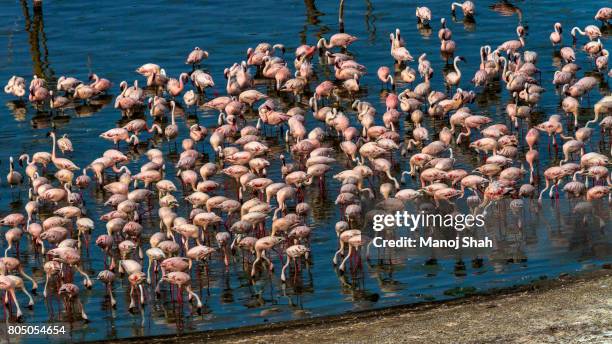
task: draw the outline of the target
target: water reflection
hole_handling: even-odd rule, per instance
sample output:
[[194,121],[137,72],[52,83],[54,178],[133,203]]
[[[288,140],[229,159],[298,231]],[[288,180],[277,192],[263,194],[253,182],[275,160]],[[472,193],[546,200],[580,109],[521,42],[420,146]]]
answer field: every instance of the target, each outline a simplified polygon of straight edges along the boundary
[[375,41],[377,32],[376,25],[377,17],[374,13],[374,9],[371,0],[365,0],[366,8],[364,19],[365,19],[366,30],[368,33],[368,41],[372,43]]
[[503,16],[510,16],[517,15],[518,22],[519,26],[522,22],[523,16],[521,9],[513,4],[505,0],[491,4],[489,7],[492,11],[496,12]]
[[455,13],[451,14],[451,20],[455,23],[459,23],[463,24],[465,31],[470,32],[475,32],[476,30],[476,21],[474,17],[468,17],[462,16],[458,19],[456,15],[454,14]]
[[[465,260],[472,261],[472,269],[480,269],[490,263],[494,265],[496,271],[503,271],[507,264],[523,264],[527,262],[532,251],[543,245],[550,245],[552,250],[562,250],[580,256],[594,254],[602,258],[611,253],[608,239],[610,208],[606,201],[591,202],[568,200],[552,200],[541,205],[530,199],[503,201],[491,207],[486,217],[486,226],[484,231],[466,230],[457,233],[452,227],[428,226],[414,232],[408,232],[404,229],[392,227],[380,233],[371,232],[371,236],[379,236],[386,240],[397,240],[405,237],[415,239],[431,237],[435,240],[446,240],[458,238],[492,239],[493,249],[418,248],[414,249],[396,248],[378,248],[371,252],[368,269],[380,283],[391,277],[395,267],[403,269],[406,262],[428,266],[438,266],[441,260],[455,260],[454,273],[458,276],[465,276],[466,268]],[[453,206],[444,210],[444,206],[429,214],[447,215],[456,213],[458,209]],[[464,203],[458,203],[459,214],[469,213]],[[358,274],[362,266],[357,264],[350,275]],[[417,205],[417,208],[434,209]],[[597,253],[590,251],[597,246]],[[342,280],[343,286],[347,280]]]
[[433,31],[433,30],[429,23],[427,23],[417,22],[416,27],[422,37],[427,38],[428,38],[432,35]]
[[[54,70],[51,67],[49,60],[49,51],[47,45],[47,38],[45,32],[43,10],[41,3],[32,7],[32,15],[30,15],[30,9],[26,0],[20,0],[25,24],[25,30],[28,34],[28,42],[33,68],[33,74],[45,80],[49,88],[54,89],[56,79]],[[104,94],[84,103],[72,102],[57,109],[52,109],[48,106],[43,104],[33,104],[35,111],[30,120],[32,128],[37,129],[45,129],[55,125],[59,127],[65,126],[70,120],[70,115],[72,112],[78,117],[88,117],[100,111],[113,101],[113,96],[109,94]],[[5,103],[8,110],[12,113],[15,120],[20,121],[26,120],[26,116],[28,104],[25,100],[11,100]]]
[[28,41],[30,49],[31,58],[33,63],[33,74],[50,81],[55,79],[55,73],[51,67],[48,59],[49,55],[47,44],[47,39],[44,28],[43,6],[33,6],[33,16],[31,17],[27,0],[20,0],[21,5],[25,22],[25,29],[28,33]]
[[338,29],[340,33],[344,33],[345,32],[344,21],[344,4],[345,0],[340,0],[339,5],[338,16],[338,20],[339,26],[338,24]]
[[308,44],[308,26],[310,25],[314,27],[319,29],[315,35],[317,39],[321,38],[329,29],[324,25],[320,25],[321,21],[318,17],[325,15],[316,8],[315,0],[304,0],[304,3],[306,11],[306,20],[302,31],[299,32],[300,42],[302,44]]

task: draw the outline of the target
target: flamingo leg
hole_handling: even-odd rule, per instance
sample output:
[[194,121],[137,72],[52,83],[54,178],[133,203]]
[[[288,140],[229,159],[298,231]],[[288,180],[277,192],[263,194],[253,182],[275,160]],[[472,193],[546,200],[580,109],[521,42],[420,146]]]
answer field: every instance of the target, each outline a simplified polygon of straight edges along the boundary
[[15,290],[13,289],[9,289],[10,294],[14,302],[17,309],[17,318],[20,319],[21,319],[22,315],[22,311],[21,310],[17,299],[15,294]]
[[84,321],[86,322],[90,321],[88,319],[88,317],[84,310],[84,307],[80,299],[77,296],[77,303],[80,309],[81,313],[81,315]]
[[188,293],[196,299],[197,303],[197,308],[200,309],[202,308],[202,304],[200,299],[198,295],[192,290],[191,286],[186,286],[185,289]]
[[25,273],[25,272],[21,266],[20,265],[19,272],[22,276],[32,282],[32,292],[35,293],[38,288],[38,284],[37,283],[32,277]]
[[109,282],[108,287],[108,289],[111,305],[114,308],[116,308],[116,303],[117,303],[113,295],[112,288],[112,286]]
[[285,271],[289,265],[290,261],[290,258],[288,254],[287,256],[287,260],[285,264],[283,266],[281,272],[281,281],[284,282],[285,282],[286,278],[285,277]]
[[339,270],[342,272],[344,272],[345,268],[345,265],[348,260],[352,255],[353,247],[351,246],[349,246],[349,251],[346,257],[344,258],[339,267]]
[[22,285],[20,289],[24,292],[29,299],[28,307],[31,309],[33,307],[34,303],[34,301],[30,293],[26,290],[25,286]]
[[75,265],[76,270],[82,275],[84,276],[85,280],[84,279],[84,284],[87,288],[91,288],[92,284],[93,284],[91,280],[87,274],[83,271],[79,265]]

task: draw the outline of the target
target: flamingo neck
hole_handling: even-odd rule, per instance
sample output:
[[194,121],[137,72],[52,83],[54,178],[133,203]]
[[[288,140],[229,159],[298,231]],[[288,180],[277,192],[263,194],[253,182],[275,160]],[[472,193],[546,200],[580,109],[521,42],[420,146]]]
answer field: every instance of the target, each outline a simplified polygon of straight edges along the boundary
[[584,35],[585,35],[585,32],[583,31],[578,27],[574,27],[571,31],[571,35],[574,37],[576,36],[575,32],[577,31],[579,34]]
[[461,77],[461,72],[457,65],[458,59],[455,59],[453,63],[454,68],[458,76]]
[[55,133],[53,133],[51,134],[53,142],[52,151],[52,160],[55,160],[56,158],[56,138]]
[[599,111],[594,111],[595,115],[594,119],[589,121],[585,124],[585,128],[586,128],[592,123],[596,123],[598,120],[599,115]]
[[391,50],[395,45],[396,47],[397,38],[396,40],[396,35],[393,33],[391,33],[390,36],[391,46]]
[[328,43],[325,38],[321,38],[318,42],[317,46],[318,45],[320,47],[325,47],[326,49],[330,49],[332,47],[331,44]]
[[317,96],[313,96],[313,108],[315,112],[318,112],[318,103]]
[[70,197],[72,193],[72,192],[70,188],[70,184],[66,183],[65,185],[64,183],[64,189],[66,190],[68,198],[67,196],[67,198],[70,199]]
[[480,50],[481,65],[484,69],[484,57],[486,54],[485,50],[484,52],[484,47],[481,47]]
[[171,117],[171,121],[172,125],[176,125],[175,120],[175,109],[176,105],[173,101],[172,106]]
[[126,95],[125,95],[129,87],[128,88],[126,84],[126,87],[122,88],[120,95],[119,94],[118,98],[126,97]]

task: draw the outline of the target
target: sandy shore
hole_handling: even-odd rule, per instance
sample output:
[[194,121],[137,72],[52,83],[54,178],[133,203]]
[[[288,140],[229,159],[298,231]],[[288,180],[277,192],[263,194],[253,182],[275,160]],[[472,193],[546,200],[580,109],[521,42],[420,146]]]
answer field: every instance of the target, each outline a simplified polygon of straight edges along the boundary
[[130,342],[155,343],[170,342],[193,343],[203,341],[221,343],[318,343],[482,343],[612,343],[612,270],[605,269],[577,277],[563,276],[559,279],[541,281],[533,285],[500,291],[494,295],[479,296],[447,302],[366,312],[347,316],[314,320],[283,326],[273,324],[249,329],[223,331],[194,334],[181,337],[169,337]]

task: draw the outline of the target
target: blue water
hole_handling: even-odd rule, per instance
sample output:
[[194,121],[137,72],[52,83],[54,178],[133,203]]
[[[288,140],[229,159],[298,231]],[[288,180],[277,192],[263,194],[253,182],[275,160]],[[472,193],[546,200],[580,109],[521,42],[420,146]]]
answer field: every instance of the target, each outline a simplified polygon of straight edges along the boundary
[[[494,250],[418,251],[403,250],[374,252],[371,262],[355,273],[340,277],[330,262],[338,242],[333,228],[341,213],[334,203],[340,184],[328,177],[326,195],[322,195],[314,184],[306,190],[306,200],[312,204],[312,266],[284,285],[280,281],[280,264],[273,253],[277,268],[273,277],[262,276],[253,285],[238,263],[226,271],[218,255],[210,264],[210,276],[192,274],[193,284],[205,305],[202,316],[185,304],[181,310],[170,301],[167,291],[161,301],[148,292],[144,310],[135,314],[127,312],[129,284],[125,278],[113,284],[119,308],[111,310],[104,299],[104,286],[96,281],[92,290],[82,289],[80,294],[91,322],[71,321],[55,298],[46,301],[42,296],[42,285],[33,310],[23,310],[26,325],[64,324],[70,337],[22,337],[24,342],[97,340],[218,329],[347,312],[459,296],[448,291],[459,286],[479,291],[525,283],[538,279],[593,269],[612,257],[608,206],[600,205],[594,211],[605,223],[601,228],[592,216],[575,215],[563,197],[557,206],[546,201],[542,209],[525,207],[523,230],[518,230],[512,219],[501,225],[493,218],[485,233],[495,241]],[[217,85],[206,93],[208,98],[226,93],[223,69],[246,58],[246,50],[262,41],[286,45],[288,62],[293,59],[293,50],[301,44],[315,44],[318,39],[338,32],[338,4],[334,2],[295,1],[219,2],[189,1],[131,1],[126,4],[114,1],[81,2],[50,0],[38,11],[24,1],[0,2],[0,46],[0,81],[19,74],[29,81],[34,73],[51,81],[64,74],[85,80],[91,71],[114,82],[113,95],[117,95],[120,80],[145,82],[134,70],[148,61],[161,65],[171,77],[190,69],[183,61],[195,45],[211,53],[202,66],[213,75]],[[490,1],[477,1],[476,23],[464,22],[461,13],[452,21],[447,1],[427,2],[433,13],[431,33],[417,28],[413,4],[404,1],[358,2],[347,1],[344,8],[345,31],[360,38],[349,50],[369,71],[361,81],[361,98],[373,103],[381,115],[385,106],[376,72],[380,65],[394,66],[389,53],[388,35],[398,26],[413,57],[426,52],[435,70],[431,89],[444,90],[442,72],[446,61],[440,56],[437,35],[440,17],[446,17],[458,47],[456,54],[466,58],[461,86],[466,89],[479,64],[478,48],[485,43],[495,46],[515,37],[514,30],[519,21],[517,14],[506,16],[492,10]],[[71,158],[78,166],[85,166],[113,145],[96,137],[121,122],[121,114],[112,107],[115,98],[107,97],[53,116],[1,93],[0,157],[2,174],[8,171],[8,156],[50,150],[51,140],[46,136],[52,127],[60,134],[67,133],[76,148]],[[537,52],[544,92],[532,118],[533,126],[560,111],[560,99],[550,82],[560,63],[548,40],[553,25],[557,20],[564,25],[564,44],[571,44],[570,27],[594,24],[592,18],[603,2],[585,1],[571,5],[556,1],[520,2],[513,2],[521,11],[521,22],[527,29],[527,49]],[[502,122],[509,96],[503,85],[497,84],[480,93],[471,109]],[[92,187],[84,192],[88,216],[94,220],[111,209],[103,205],[106,195]],[[44,283],[41,258],[34,255],[24,235],[21,258],[28,272]],[[606,76],[582,104],[580,125],[592,118],[592,104],[609,91]],[[280,181],[279,154],[286,146],[272,135],[266,141],[272,148],[270,178]],[[471,149],[455,146],[458,167],[471,171],[479,163]],[[11,203],[11,190],[1,183],[0,214],[22,211],[23,204]],[[83,253],[86,270],[94,275],[103,268],[101,251],[92,245],[89,258]],[[212,130],[216,125],[218,112],[201,108],[188,121],[196,121]],[[547,151],[545,135],[540,135],[540,174],[559,159]],[[129,152],[131,170],[135,172],[146,159],[142,150]],[[143,241],[148,249],[148,236],[157,230],[157,217],[144,218],[145,234]],[[319,82],[333,76],[333,71],[313,59]],[[593,69],[585,54],[577,52],[580,77]],[[235,183],[218,174],[214,179],[227,187],[227,195],[234,197]],[[595,130],[589,150],[610,152],[600,146],[600,130]],[[347,160],[340,155],[329,176],[343,169]],[[172,176],[177,154],[167,155],[168,176]],[[152,138],[148,144],[168,152],[168,143]],[[184,117],[179,117],[180,140],[188,135]],[[307,115],[307,130],[322,125]],[[471,260],[477,256],[484,259],[482,267],[472,267]],[[281,100],[286,110],[293,105],[293,99],[285,96]],[[455,272],[456,260],[464,261],[467,270]],[[408,169],[407,161],[400,161],[394,173]],[[94,238],[106,231],[101,221],[94,232]],[[439,260],[437,266],[423,265],[433,255]],[[186,217],[191,206],[182,206],[177,213]],[[344,112],[360,127],[351,109]],[[406,121],[399,130],[412,132]],[[433,137],[431,120],[424,120]],[[266,92],[268,84],[259,84],[258,89]],[[28,300],[18,292],[21,305]],[[609,39],[606,33],[601,42],[608,45]],[[257,117],[248,116],[249,123],[254,124]],[[336,146],[338,141],[329,140],[326,145]],[[204,151],[213,157],[208,143]],[[413,180],[406,187],[418,187]],[[24,184],[22,199],[28,191]]]

